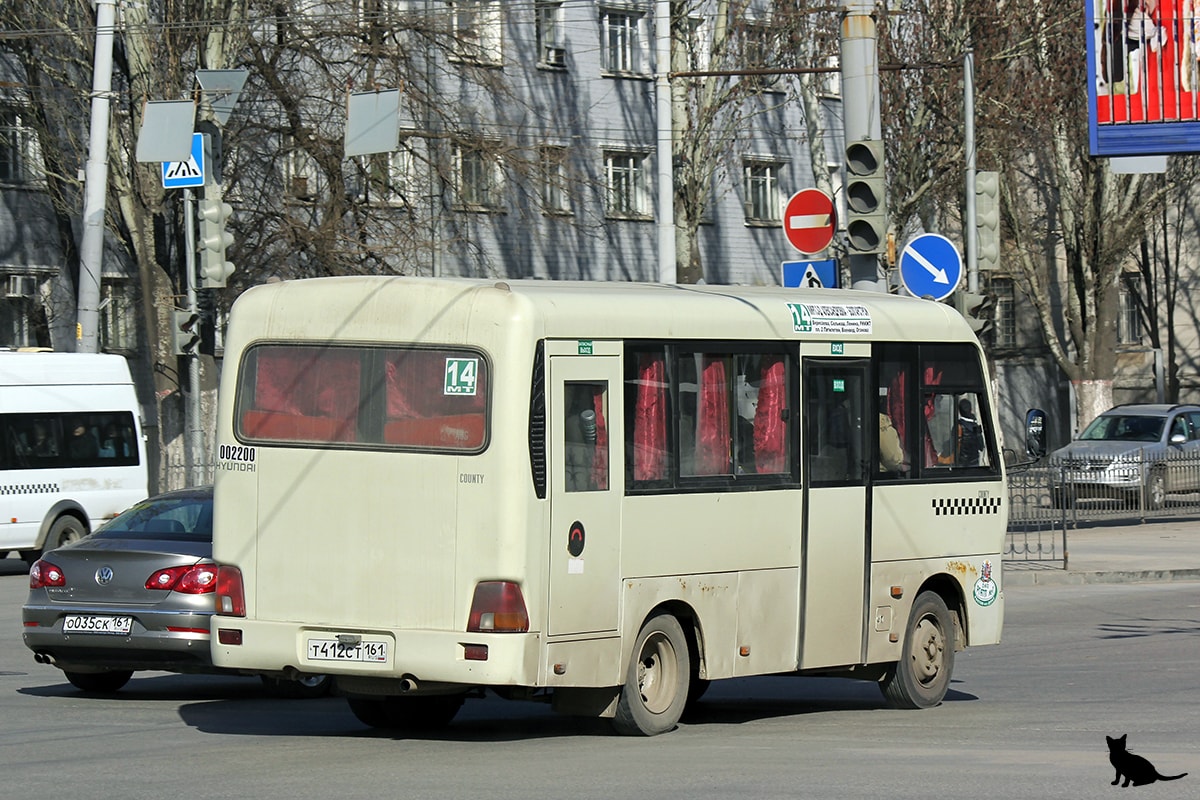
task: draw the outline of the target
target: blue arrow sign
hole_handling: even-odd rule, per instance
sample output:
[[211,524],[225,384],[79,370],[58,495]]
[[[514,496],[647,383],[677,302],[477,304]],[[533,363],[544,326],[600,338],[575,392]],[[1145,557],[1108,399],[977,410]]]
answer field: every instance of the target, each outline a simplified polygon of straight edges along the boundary
[[193,133],[191,155],[188,161],[162,162],[162,181],[164,189],[199,187],[205,185],[205,171],[203,133]]
[[910,294],[919,297],[927,297],[937,300],[945,299],[954,291],[962,277],[963,263],[958,250],[950,240],[939,234],[930,233],[915,237],[904,247],[899,260],[900,276],[903,284]]

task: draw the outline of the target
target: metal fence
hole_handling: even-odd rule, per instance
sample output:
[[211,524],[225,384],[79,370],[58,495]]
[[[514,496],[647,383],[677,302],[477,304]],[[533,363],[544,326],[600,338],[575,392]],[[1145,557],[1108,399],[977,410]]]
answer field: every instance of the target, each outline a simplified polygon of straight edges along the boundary
[[1065,569],[1068,530],[1095,523],[1129,522],[1138,523],[1157,518],[1200,516],[1200,452],[1173,448],[1165,453],[1138,452],[1121,459],[1047,459],[1010,467],[1008,471],[1010,505],[1006,557],[1008,561],[1059,562]]

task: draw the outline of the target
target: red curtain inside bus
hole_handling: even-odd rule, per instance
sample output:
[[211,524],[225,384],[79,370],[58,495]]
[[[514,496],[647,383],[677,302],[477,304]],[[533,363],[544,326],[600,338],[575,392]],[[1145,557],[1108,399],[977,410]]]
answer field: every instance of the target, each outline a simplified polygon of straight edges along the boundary
[[663,354],[639,354],[638,359],[638,378],[634,420],[634,435],[633,472],[635,481],[661,480],[667,477],[667,439],[666,435],[667,403],[665,376],[665,360]]
[[360,385],[360,359],[357,350],[331,348],[265,347],[257,351],[253,407],[247,410],[242,419],[243,431],[249,437],[294,440],[355,442]]
[[[485,438],[485,415],[487,391],[487,372],[484,361],[476,355],[442,350],[392,350],[385,357],[386,409],[384,440],[386,444],[419,447],[446,447],[474,449],[482,446]],[[470,372],[470,379],[446,388],[451,364]],[[456,387],[462,391],[450,391]]]
[[609,442],[606,419],[604,399],[605,395],[603,389],[598,388],[593,399],[593,406],[596,422],[596,438],[592,469],[592,484],[597,490],[604,491],[608,489],[608,481],[609,459],[608,446]]
[[726,381],[726,370],[724,358],[717,356],[703,356],[702,361],[701,382],[696,422],[696,443],[694,475],[710,475],[727,474],[730,469],[729,391]]
[[786,424],[782,416],[786,401],[785,366],[782,357],[764,358],[761,373],[761,377],[754,423],[754,451],[756,471],[760,474],[785,472],[788,468],[787,455]]

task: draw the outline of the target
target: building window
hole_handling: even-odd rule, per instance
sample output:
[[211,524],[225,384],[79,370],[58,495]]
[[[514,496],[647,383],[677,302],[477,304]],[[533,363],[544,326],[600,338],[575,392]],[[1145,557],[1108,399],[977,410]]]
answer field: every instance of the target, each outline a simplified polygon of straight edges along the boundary
[[[743,59],[747,69],[769,69],[778,66],[778,58],[775,49],[779,44],[773,40],[772,29],[769,25],[760,23],[746,24],[743,30]],[[753,89],[761,91],[782,91],[780,75],[755,75],[746,77]]]
[[42,177],[40,165],[41,161],[39,145],[34,129],[28,125],[28,119],[20,110],[10,107],[0,107],[0,183],[23,185],[39,181]]
[[563,34],[563,2],[538,2],[536,5],[537,23],[538,64],[545,67],[566,68],[566,57],[565,38]]
[[781,220],[782,207],[779,191],[779,176],[781,165],[777,163],[761,162],[745,162],[744,169],[745,216],[747,223],[761,223],[778,224]]
[[453,33],[455,38],[455,59],[481,64],[495,65],[501,62],[502,21],[500,3],[496,0],[460,0],[451,3]]
[[605,154],[605,161],[607,196],[607,215],[611,217],[626,218],[649,218],[649,194],[646,186],[645,153],[610,152]]
[[[1123,344],[1141,344],[1142,320],[1136,288],[1132,288],[1129,281],[1122,281],[1119,292],[1118,343]],[[1136,276],[1132,282],[1136,283]]]
[[997,348],[1009,348],[1017,346],[1017,331],[1015,307],[1015,287],[1011,278],[992,278],[990,285],[990,289],[995,298],[993,337],[993,346]]
[[645,18],[644,14],[613,10],[601,10],[601,46],[602,70],[611,74],[645,74],[648,68],[646,55],[644,50],[646,41]]
[[134,301],[132,286],[125,282],[104,282],[101,289],[102,295],[100,318],[100,332],[102,349],[111,352],[136,352],[137,346],[135,311],[137,307]]
[[0,330],[0,345],[15,347],[37,346],[49,344],[48,330],[38,277],[34,275],[0,274]]
[[567,169],[568,149],[560,146],[546,146],[541,149],[542,181],[542,198],[544,211],[548,214],[571,214],[571,207]]
[[366,29],[375,28],[390,29],[396,26],[404,9],[405,0],[355,0],[356,11],[360,29]]
[[414,168],[414,158],[408,142],[402,141],[396,151],[360,156],[360,163],[364,178],[359,194],[359,200],[373,204],[407,207],[411,206],[413,198]]
[[315,200],[321,192],[320,173],[312,156],[293,141],[290,136],[285,138],[284,184],[287,196],[290,200],[298,202],[310,202]]
[[499,158],[494,154],[477,148],[459,145],[455,147],[454,160],[455,183],[458,207],[470,210],[495,210],[500,208],[503,185],[503,175]]

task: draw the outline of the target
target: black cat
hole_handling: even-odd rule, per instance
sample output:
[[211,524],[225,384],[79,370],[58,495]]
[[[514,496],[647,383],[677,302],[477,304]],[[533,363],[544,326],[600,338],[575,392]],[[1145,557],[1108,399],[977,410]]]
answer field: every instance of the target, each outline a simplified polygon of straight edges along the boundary
[[1110,752],[1109,757],[1111,763],[1116,770],[1116,777],[1111,785],[1117,785],[1124,775],[1123,788],[1131,785],[1138,786],[1149,784],[1161,780],[1174,780],[1187,776],[1187,772],[1173,776],[1164,776],[1159,774],[1151,762],[1144,758],[1134,754],[1127,750],[1126,745],[1127,733],[1118,738],[1106,736],[1107,741]]

